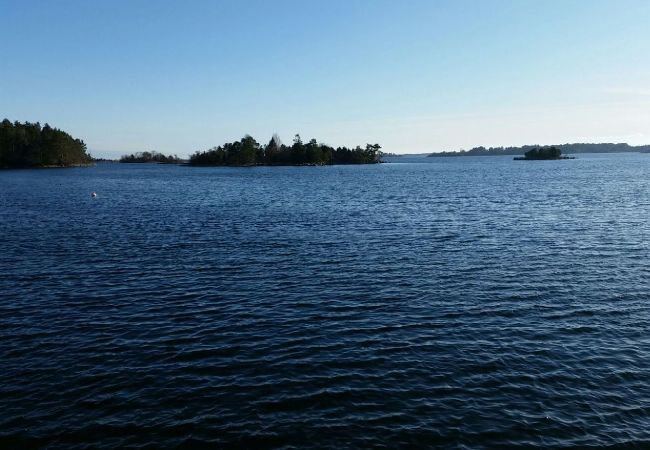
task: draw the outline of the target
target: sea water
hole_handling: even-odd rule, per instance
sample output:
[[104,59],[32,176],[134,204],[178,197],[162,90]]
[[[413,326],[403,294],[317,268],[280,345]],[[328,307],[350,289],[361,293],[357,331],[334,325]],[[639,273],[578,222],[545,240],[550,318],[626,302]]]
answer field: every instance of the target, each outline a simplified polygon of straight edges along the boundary
[[397,158],[380,165],[315,167],[204,168],[162,165],[102,164],[89,168],[0,171],[0,447],[98,448],[204,446],[314,448],[532,445],[546,447],[622,444],[650,445],[650,154],[584,155],[565,161],[513,161],[511,157]]

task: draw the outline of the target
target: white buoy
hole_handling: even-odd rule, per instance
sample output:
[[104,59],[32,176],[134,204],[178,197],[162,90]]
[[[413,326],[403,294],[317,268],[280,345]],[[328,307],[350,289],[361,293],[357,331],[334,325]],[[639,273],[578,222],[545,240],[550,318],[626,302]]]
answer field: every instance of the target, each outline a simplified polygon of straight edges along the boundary
[[91,195],[91,197],[96,198],[94,197],[98,197],[97,196],[96,192],[92,192]]

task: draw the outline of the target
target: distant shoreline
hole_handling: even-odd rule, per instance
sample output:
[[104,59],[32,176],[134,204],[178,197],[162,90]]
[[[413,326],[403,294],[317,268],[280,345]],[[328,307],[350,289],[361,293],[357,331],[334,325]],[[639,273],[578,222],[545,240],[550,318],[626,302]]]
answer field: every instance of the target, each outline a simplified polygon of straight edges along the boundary
[[545,145],[547,146],[535,145],[526,145],[519,147],[492,147],[488,148],[482,147],[477,147],[467,150],[430,153],[427,157],[452,157],[475,156],[523,156],[526,152],[535,148],[544,147],[554,147],[558,148],[565,154],[596,153],[643,153],[650,152],[650,145],[632,146],[625,143],[571,143],[573,144]]
[[45,169],[56,169],[79,168],[86,168],[96,166],[96,161],[91,163],[80,163],[76,164],[56,165],[33,165],[11,166],[6,166],[0,167],[0,171],[17,170]]

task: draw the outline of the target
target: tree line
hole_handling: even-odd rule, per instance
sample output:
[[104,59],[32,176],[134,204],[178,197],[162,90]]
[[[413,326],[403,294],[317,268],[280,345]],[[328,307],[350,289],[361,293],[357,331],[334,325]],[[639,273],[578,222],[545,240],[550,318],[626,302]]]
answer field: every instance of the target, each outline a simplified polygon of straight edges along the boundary
[[381,162],[381,146],[377,144],[367,144],[364,149],[358,146],[353,149],[342,147],[335,148],[318,142],[313,138],[305,144],[297,133],[295,136],[292,145],[284,145],[276,133],[266,145],[260,144],[252,137],[248,135],[238,141],[224,144],[202,152],[197,152],[190,156],[189,164],[197,166],[242,166],[265,165],[318,165],[341,164],[369,164]]
[[27,122],[21,123],[17,121],[13,123],[5,118],[0,124],[0,168],[43,167],[57,166],[61,167],[90,164],[93,160],[87,152],[86,144],[82,140],[74,138],[67,133],[59,129],[50,127],[47,123],[42,126],[38,122],[34,123]]
[[166,155],[159,153],[155,151],[145,151],[143,152],[138,152],[128,155],[124,155],[120,158],[119,162],[124,163],[158,163],[171,164],[178,163],[182,160],[176,155]]
[[[610,153],[633,152],[643,152],[650,151],[650,146],[631,146],[626,143],[574,143],[570,144],[553,145],[564,153]],[[482,146],[476,147],[469,150],[450,151],[431,153],[429,157],[456,156],[485,156],[508,155],[521,155],[530,150],[538,148],[538,145],[526,145],[519,147],[491,147],[487,148]]]

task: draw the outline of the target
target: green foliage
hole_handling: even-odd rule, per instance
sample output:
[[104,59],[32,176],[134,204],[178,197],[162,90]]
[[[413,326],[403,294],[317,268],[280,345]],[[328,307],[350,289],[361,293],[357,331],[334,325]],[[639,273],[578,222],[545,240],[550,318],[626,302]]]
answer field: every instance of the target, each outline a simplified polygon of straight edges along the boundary
[[250,136],[246,136],[239,141],[222,145],[203,152],[197,152],[190,157],[190,164],[198,166],[241,166],[264,165],[315,165],[338,164],[368,164],[381,162],[380,144],[366,145],[365,149],[358,147],[351,149],[344,147],[335,148],[319,143],[314,139],[305,144],[297,133],[291,146],[284,145],[276,134],[267,145],[261,145]]
[[560,149],[556,147],[546,147],[534,149],[536,148],[530,150],[525,153],[525,159],[536,160],[542,160],[559,159],[562,153]]
[[40,123],[29,123],[11,122],[6,118],[0,124],[0,168],[38,167],[51,166],[61,166],[59,167],[90,164],[92,160],[83,141],[72,137],[64,131],[51,127],[47,124],[41,127]]
[[154,151],[150,152],[147,151],[143,152],[138,152],[133,154],[125,155],[120,158],[120,163],[167,163],[167,164],[180,162],[180,158],[175,155],[171,155],[167,156],[163,154]]

